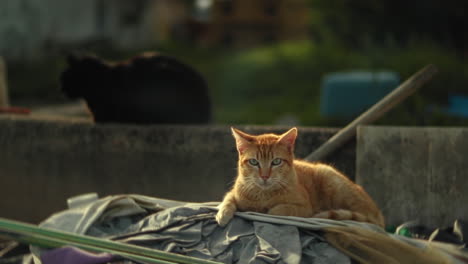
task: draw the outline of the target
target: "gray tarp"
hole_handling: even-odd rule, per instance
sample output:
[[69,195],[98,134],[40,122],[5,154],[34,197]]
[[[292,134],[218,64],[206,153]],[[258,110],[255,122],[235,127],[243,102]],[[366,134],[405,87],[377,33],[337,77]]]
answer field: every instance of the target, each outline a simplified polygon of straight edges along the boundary
[[[229,263],[286,263],[290,264],[309,263],[351,263],[350,258],[327,243],[321,231],[329,227],[358,227],[378,232],[386,233],[375,225],[350,221],[337,221],[322,219],[273,216],[246,212],[238,212],[231,222],[224,228],[218,226],[214,219],[217,203],[189,203],[160,199],[139,195],[118,195],[97,199],[83,199],[84,195],[69,201],[71,208],[53,215],[39,226],[93,236],[110,238],[119,241],[171,252]],[[32,247],[32,254],[37,257],[40,255],[40,249]],[[36,264],[41,263],[37,258],[33,258]]]

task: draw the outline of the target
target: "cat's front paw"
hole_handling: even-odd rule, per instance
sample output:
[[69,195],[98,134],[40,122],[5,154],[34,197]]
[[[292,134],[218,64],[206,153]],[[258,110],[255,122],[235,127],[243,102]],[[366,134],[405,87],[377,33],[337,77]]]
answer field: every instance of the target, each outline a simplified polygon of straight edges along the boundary
[[219,207],[218,214],[217,212],[215,219],[219,226],[223,227],[227,225],[228,223],[232,218],[236,209],[231,206],[227,206],[222,204]]

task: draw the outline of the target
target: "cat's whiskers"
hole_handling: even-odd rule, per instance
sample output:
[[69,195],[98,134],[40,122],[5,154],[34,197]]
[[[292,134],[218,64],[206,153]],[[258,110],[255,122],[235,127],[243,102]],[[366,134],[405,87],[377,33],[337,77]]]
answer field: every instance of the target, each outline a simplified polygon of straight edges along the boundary
[[272,182],[273,185],[278,187],[278,189],[284,189],[285,187],[285,182],[284,184],[283,179],[279,178],[277,178],[273,181],[275,182]]
[[229,186],[233,186],[234,185],[236,180],[235,179],[231,179],[233,180],[228,181],[227,185]]
[[263,192],[259,191],[257,191],[253,190],[257,187],[258,188],[257,184],[248,184],[250,185],[246,186],[245,195],[247,197],[254,200],[258,200],[262,199],[262,196]]
[[239,187],[241,192],[245,194],[247,194],[251,193],[253,189],[256,185],[255,180],[254,181],[253,177],[243,177],[243,182]]

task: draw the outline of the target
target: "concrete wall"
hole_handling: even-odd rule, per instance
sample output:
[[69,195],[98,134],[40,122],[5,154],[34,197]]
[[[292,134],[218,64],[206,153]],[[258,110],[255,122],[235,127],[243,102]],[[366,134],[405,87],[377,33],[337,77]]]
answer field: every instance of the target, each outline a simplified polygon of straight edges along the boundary
[[388,224],[397,225],[407,221],[416,220],[425,225],[435,227],[452,225],[455,219],[461,219],[468,220],[468,179],[467,175],[468,163],[468,128],[386,127],[359,127],[357,141],[356,181],[363,186],[376,201],[382,209]]
[[[41,119],[0,116],[0,216],[32,222],[37,222],[51,214],[66,207],[66,199],[72,196],[88,192],[98,192],[101,197],[110,194],[135,193],[165,198],[192,201],[203,201],[220,200],[230,184],[235,180],[237,155],[232,137],[228,126],[138,126],[116,125],[96,125],[80,119]],[[334,134],[337,129],[299,128],[296,152],[298,157],[304,157]],[[334,164],[343,171],[353,177],[355,158],[355,144],[351,142],[325,162]],[[288,128],[270,127],[238,126],[247,132],[254,133],[272,132],[277,133],[285,132]]]

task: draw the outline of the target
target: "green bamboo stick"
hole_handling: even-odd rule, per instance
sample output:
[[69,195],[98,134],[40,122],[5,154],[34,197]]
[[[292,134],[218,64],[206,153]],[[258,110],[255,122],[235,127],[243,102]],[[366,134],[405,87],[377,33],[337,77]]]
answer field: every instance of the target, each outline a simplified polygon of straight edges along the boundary
[[0,218],[0,233],[7,234],[14,234],[16,233],[28,238],[34,239],[33,235],[41,236],[41,238],[52,238],[59,242],[66,242],[65,245],[70,245],[73,243],[81,245],[94,247],[100,250],[97,252],[110,252],[110,250],[117,252],[118,255],[129,254],[156,259],[185,264],[220,264],[218,262],[180,255],[176,254],[129,244],[87,236],[72,233],[68,232],[55,230],[47,228],[42,228],[26,223]]
[[134,254],[125,252],[118,251],[110,249],[106,249],[100,248],[93,246],[75,242],[72,242],[56,238],[53,238],[42,235],[34,234],[28,234],[22,231],[14,232],[6,232],[0,229],[0,237],[17,241],[21,243],[28,244],[45,248],[57,248],[65,246],[71,246],[79,248],[83,250],[99,253],[109,253],[120,256],[127,259],[149,264],[176,264],[175,262],[171,262],[167,261]]

